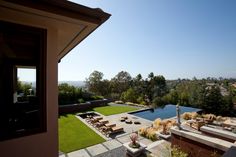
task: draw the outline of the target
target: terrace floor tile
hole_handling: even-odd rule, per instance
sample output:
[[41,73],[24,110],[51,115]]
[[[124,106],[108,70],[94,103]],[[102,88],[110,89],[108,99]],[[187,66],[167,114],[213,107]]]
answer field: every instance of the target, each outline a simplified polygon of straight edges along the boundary
[[86,148],[86,149],[89,153],[90,154],[93,156],[99,155],[104,153],[108,151],[107,147],[106,149],[102,144],[96,144],[98,145],[91,146]]

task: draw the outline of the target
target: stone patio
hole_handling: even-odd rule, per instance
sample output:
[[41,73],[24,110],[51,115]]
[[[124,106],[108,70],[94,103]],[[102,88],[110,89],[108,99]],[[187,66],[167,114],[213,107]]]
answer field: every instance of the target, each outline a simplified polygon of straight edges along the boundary
[[[133,115],[132,114],[124,113],[114,115],[106,116],[105,116],[98,113],[96,114],[103,116],[103,119],[107,120],[111,123],[117,124],[116,125],[124,128],[124,132],[122,133],[113,135],[109,137],[107,137],[100,132],[95,128],[89,124],[82,118],[79,116],[75,116],[79,119],[98,134],[106,140],[108,140],[106,142],[91,146],[84,149],[79,150],[65,154],[60,153],[58,157],[126,157],[126,148],[122,145],[130,141],[130,139],[129,135],[133,132],[137,131],[142,127],[148,127],[152,125],[152,121],[147,120]],[[159,140],[155,142],[153,142],[150,140],[143,137],[139,136],[138,141],[146,145],[147,146],[145,154],[142,154],[143,157],[150,156],[155,156],[158,154],[163,154],[159,152],[160,151],[164,152],[163,151],[162,149],[166,147],[164,146],[159,146],[168,143],[163,140]],[[121,116],[122,117],[128,117],[128,119],[132,121],[132,124],[128,124],[120,121]],[[139,124],[134,124],[134,121],[138,121],[141,123]],[[159,150],[158,152],[157,149]]]
[[[125,135],[115,139],[109,140],[103,143],[88,147],[84,149],[79,150],[66,154],[62,154],[58,156],[60,157],[126,157],[126,150],[124,146],[122,144],[126,143],[126,142],[130,141],[129,135]],[[145,138],[141,137],[139,137],[139,142],[143,143],[143,144],[147,145],[146,152],[140,157],[154,156],[156,157],[157,156],[159,157],[166,156],[166,152],[168,152],[168,147],[166,146],[170,145],[170,143],[163,140],[160,140],[153,142]]]

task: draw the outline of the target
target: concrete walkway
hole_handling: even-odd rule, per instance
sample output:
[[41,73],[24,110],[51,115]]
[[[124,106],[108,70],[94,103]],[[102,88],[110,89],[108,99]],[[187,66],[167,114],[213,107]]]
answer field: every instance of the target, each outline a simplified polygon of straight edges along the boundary
[[[84,149],[79,150],[66,154],[67,155],[63,154],[59,155],[59,157],[126,157],[126,150],[123,144],[130,141],[129,135],[124,135],[126,136],[119,137],[115,139],[109,140],[103,143],[88,147]],[[167,156],[165,155],[169,153],[168,148],[167,146],[171,144],[170,143],[163,140],[159,140],[155,142],[153,142],[145,138],[141,137],[139,137],[139,142],[143,143],[143,144],[147,145],[146,152],[147,154],[143,154],[144,157],[148,155],[151,156],[159,156],[157,157]]]

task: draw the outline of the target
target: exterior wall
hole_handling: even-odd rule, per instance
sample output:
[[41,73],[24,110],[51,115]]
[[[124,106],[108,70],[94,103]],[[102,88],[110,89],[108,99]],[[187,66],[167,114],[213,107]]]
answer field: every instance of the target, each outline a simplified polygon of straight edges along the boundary
[[171,137],[171,143],[173,147],[175,145],[180,146],[181,150],[182,150],[187,153],[188,153],[189,157],[209,157],[211,156],[218,157],[224,154],[224,152],[208,146],[186,138],[178,136],[179,135],[172,134]]
[[[1,154],[0,156],[5,157],[13,157],[17,156],[28,157],[58,157],[58,103],[58,99],[57,94],[58,96],[57,75],[58,68],[57,39],[57,30],[49,27],[47,30],[47,54],[46,71],[47,75],[45,76],[47,81],[46,80],[47,97],[46,101],[47,111],[47,131],[43,133],[27,136],[9,140],[4,141],[0,141],[0,150]],[[7,19],[8,15],[1,14],[0,19]],[[9,19],[13,19],[10,16]],[[0,10],[1,13],[1,7]],[[20,20],[22,19],[17,19]],[[23,24],[25,23],[20,23]]]

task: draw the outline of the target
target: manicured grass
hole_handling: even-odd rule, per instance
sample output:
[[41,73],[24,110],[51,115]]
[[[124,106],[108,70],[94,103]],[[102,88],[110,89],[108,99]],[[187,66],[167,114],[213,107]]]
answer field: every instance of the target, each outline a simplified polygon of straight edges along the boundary
[[65,116],[60,116],[59,121],[59,147],[60,151],[67,153],[73,151],[80,149],[96,144],[104,142],[105,140],[88,127],[82,122],[73,115],[71,114],[69,114]]
[[93,110],[107,116],[110,115],[122,113],[136,110],[138,109],[136,107],[126,106],[105,106],[103,107],[99,107],[93,108]]

